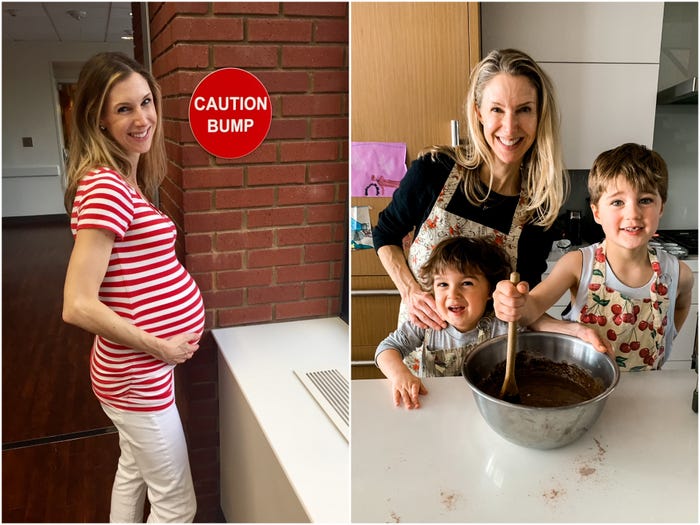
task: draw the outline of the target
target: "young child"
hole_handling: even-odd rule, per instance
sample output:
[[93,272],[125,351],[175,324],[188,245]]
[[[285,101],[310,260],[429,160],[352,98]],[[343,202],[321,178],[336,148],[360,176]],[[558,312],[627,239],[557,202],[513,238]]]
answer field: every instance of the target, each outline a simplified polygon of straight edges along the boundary
[[[507,323],[494,317],[491,305],[491,296],[497,283],[510,276],[510,262],[504,251],[490,239],[478,238],[453,237],[440,242],[421,269],[420,276],[422,287],[433,292],[438,313],[449,326],[442,330],[422,329],[407,321],[378,345],[375,355],[375,362],[392,384],[392,395],[396,406],[403,404],[408,408],[420,407],[419,396],[428,392],[419,378],[423,377],[460,375],[463,361],[474,347],[485,340],[507,333]],[[530,328],[567,333],[591,342],[600,351],[605,352],[609,350],[593,331],[584,326],[544,317],[532,323]]]
[[497,316],[504,321],[518,320],[523,325],[538,317],[569,289],[572,309],[565,318],[591,326],[604,338],[612,343],[618,365],[624,371],[659,369],[669,356],[673,339],[688,315],[693,284],[692,272],[687,265],[668,253],[648,247],[648,242],[657,230],[667,196],[668,174],[665,162],[660,155],[640,145],[629,143],[599,154],[589,174],[588,186],[594,219],[603,229],[606,238],[601,242],[567,253],[558,261],[550,275],[530,292],[526,283],[520,283],[517,287],[505,280],[499,283],[494,294],[494,306]]

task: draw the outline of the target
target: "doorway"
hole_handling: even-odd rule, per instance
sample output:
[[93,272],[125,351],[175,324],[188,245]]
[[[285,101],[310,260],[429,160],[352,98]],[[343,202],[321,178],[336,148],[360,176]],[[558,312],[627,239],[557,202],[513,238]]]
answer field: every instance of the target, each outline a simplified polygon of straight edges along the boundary
[[60,114],[61,128],[63,139],[63,144],[62,149],[64,162],[67,162],[67,153],[70,148],[70,142],[72,121],[73,101],[77,83],[57,82],[57,88]]

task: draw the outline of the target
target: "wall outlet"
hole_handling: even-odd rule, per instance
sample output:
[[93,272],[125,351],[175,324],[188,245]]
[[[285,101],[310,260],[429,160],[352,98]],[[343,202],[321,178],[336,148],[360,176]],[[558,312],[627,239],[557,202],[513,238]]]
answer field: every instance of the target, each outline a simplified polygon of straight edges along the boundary
[[32,137],[22,137],[22,143],[23,147],[33,147],[33,141]]

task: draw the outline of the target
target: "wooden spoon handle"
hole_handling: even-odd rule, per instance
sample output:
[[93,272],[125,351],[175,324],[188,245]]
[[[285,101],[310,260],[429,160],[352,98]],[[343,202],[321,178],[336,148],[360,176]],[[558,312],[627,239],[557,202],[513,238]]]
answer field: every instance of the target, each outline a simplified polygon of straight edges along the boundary
[[[518,324],[515,320],[508,323],[507,349],[506,366],[505,375],[500,397],[504,400],[513,403],[520,404],[520,399],[519,392],[515,378],[515,361],[517,349],[517,332]],[[519,272],[512,272],[510,276],[510,280],[513,284],[517,284],[520,280]]]
[[[516,347],[517,343],[517,335],[518,323],[514,321],[510,321],[508,325],[508,339],[507,344],[509,349],[514,348],[513,352],[508,351],[508,356],[514,356],[517,349]],[[520,281],[520,277],[518,272],[512,272],[510,275],[510,281],[516,286]],[[515,363],[513,358],[512,363],[509,360],[507,363],[507,373],[512,376],[513,372]]]

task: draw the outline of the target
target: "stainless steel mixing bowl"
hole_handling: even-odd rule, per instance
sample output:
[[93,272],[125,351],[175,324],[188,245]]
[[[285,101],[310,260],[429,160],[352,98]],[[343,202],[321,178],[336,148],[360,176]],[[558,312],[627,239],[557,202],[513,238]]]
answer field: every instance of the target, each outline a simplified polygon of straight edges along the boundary
[[498,364],[506,360],[507,335],[486,341],[473,350],[463,364],[462,373],[473,393],[479,411],[492,429],[511,442],[526,447],[540,449],[549,449],[561,447],[571,443],[584,434],[597,420],[607,399],[619,381],[620,372],[616,364],[606,355],[595,350],[590,344],[572,336],[546,332],[527,332],[518,334],[517,351],[544,357],[552,361],[575,365],[591,373],[594,379],[601,381],[604,391],[592,399],[572,405],[557,407],[534,407],[510,403],[484,393],[477,386],[494,371]]

